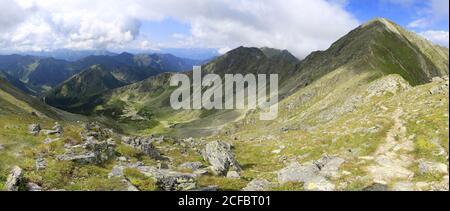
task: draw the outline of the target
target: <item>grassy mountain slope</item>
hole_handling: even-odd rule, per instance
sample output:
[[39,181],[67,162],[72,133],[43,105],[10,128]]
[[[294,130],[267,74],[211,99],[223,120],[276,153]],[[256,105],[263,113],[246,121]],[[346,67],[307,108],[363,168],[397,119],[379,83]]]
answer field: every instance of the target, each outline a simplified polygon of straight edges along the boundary
[[301,88],[306,86],[321,77],[339,68],[345,68],[353,71],[355,75],[368,72],[376,78],[391,74],[399,74],[413,85],[423,84],[429,82],[433,77],[438,76],[448,75],[448,49],[443,48],[435,45],[421,37],[405,30],[396,24],[386,19],[379,18],[368,22],[357,28],[333,44],[330,48],[325,51],[314,52],[302,61],[295,75],[291,76],[291,80],[285,82],[283,89],[292,93]]
[[67,110],[75,111],[79,111],[79,105],[89,100],[93,97],[111,89],[117,88],[126,84],[116,79],[111,72],[107,71],[105,67],[100,65],[95,65],[91,67],[74,76],[67,80],[57,87],[52,90],[45,98],[47,103],[55,107]]

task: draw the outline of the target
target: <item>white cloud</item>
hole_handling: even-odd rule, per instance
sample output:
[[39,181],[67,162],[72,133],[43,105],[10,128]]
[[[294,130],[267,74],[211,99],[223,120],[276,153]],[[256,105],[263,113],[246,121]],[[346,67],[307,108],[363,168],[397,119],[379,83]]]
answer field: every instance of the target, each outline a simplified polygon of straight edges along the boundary
[[422,8],[419,12],[419,13],[421,17],[411,22],[408,26],[412,28],[419,28],[423,29],[431,27],[436,23],[442,21],[446,21],[448,24],[449,18],[449,0],[426,0],[425,4],[425,8]]
[[26,12],[22,7],[12,0],[0,0],[0,5],[4,5],[0,7],[0,33],[9,30],[23,21],[24,21],[26,14]]
[[421,33],[420,34],[420,35],[433,42],[440,45],[444,46],[449,47],[449,32],[447,31],[426,31]]
[[[313,51],[326,49],[332,42],[358,25],[358,21],[343,8],[348,0],[285,0],[281,1],[265,0],[256,1],[252,0],[192,0],[188,1],[170,0],[131,0],[127,1],[113,0],[69,0],[65,1],[55,0],[0,0],[14,6],[17,11],[28,11],[26,17],[20,13],[12,12],[2,14],[18,14],[16,20],[4,17],[0,12],[0,23],[4,26],[9,26],[7,30],[0,31],[0,48],[17,50],[67,48],[84,49],[106,48],[111,49],[170,47],[211,47],[226,50],[242,45],[259,47],[266,46],[290,50],[301,58]],[[154,43],[140,32],[141,22],[148,21],[160,21],[166,18],[170,18],[187,23],[191,26],[190,34],[175,34],[171,43]]]

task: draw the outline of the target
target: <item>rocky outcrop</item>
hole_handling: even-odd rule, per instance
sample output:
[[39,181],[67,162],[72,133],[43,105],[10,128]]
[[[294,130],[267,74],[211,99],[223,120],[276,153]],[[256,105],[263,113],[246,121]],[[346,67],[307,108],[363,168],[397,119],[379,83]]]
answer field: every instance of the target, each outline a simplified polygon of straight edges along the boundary
[[19,191],[24,185],[23,171],[20,167],[16,166],[14,166],[10,174],[7,179],[5,186],[7,191]]
[[242,171],[242,170],[231,149],[231,145],[221,141],[215,141],[207,144],[205,148],[202,153],[204,160],[211,165],[211,169],[215,175],[225,176],[231,168],[234,171],[238,172]]
[[370,98],[376,96],[382,96],[388,93],[396,94],[396,93],[408,90],[412,88],[410,84],[404,79],[399,75],[391,75],[384,77],[373,82],[369,85],[366,91],[367,91],[367,98]]
[[90,138],[87,142],[81,145],[72,146],[66,149],[66,153],[57,157],[58,160],[67,161],[71,161],[76,162],[82,164],[100,164],[112,158],[116,155],[116,150],[115,152],[116,145],[114,141],[110,139],[106,141],[100,142],[92,138]]
[[80,133],[81,138],[83,139],[87,139],[90,137],[92,137],[98,140],[105,140],[110,138],[114,135],[114,131],[111,129],[107,129],[102,127],[99,123],[95,122],[90,122],[92,123],[87,123],[83,125],[84,130],[81,132]]
[[338,172],[340,165],[346,161],[337,157],[333,157],[325,156],[319,160],[306,164],[302,165],[296,162],[294,162],[278,172],[278,179],[279,183],[284,184],[290,182],[299,182],[304,184],[304,189],[311,191],[332,191],[335,189],[335,185],[328,181],[327,177],[334,177],[338,176]]
[[167,169],[160,169],[156,167],[147,166],[142,163],[138,162],[133,164],[127,163],[123,163],[114,167],[108,176],[110,177],[117,177],[125,179],[124,170],[128,168],[137,170],[146,176],[150,177],[155,179],[157,185],[161,190],[168,191],[184,191],[193,190],[197,188],[197,176],[194,174],[183,173]]
[[141,137],[123,137],[122,140],[123,143],[128,145],[148,156],[156,160],[166,160],[154,146],[152,143],[155,141],[152,137],[145,138]]

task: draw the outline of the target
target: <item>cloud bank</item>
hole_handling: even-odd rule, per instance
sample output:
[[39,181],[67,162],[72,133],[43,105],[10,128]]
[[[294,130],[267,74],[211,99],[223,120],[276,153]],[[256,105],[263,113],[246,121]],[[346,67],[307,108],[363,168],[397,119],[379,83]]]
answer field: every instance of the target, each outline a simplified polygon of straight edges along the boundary
[[[83,49],[105,49],[154,48],[159,46],[170,47],[200,47],[219,48],[222,52],[241,45],[261,47],[266,46],[290,50],[298,56],[303,58],[312,51],[326,49],[334,41],[359,24],[357,20],[348,12],[344,8],[345,1],[333,0],[285,0],[281,1],[265,0],[192,0],[188,1],[170,0],[132,0],[128,1],[112,0],[99,0],[95,1],[81,0],[0,0],[0,5],[12,5],[0,8],[0,48],[5,49],[22,51],[35,50],[48,50],[60,48]],[[173,35],[173,42],[167,43],[155,43],[140,33],[142,23],[148,21],[161,21],[167,18],[171,18],[190,25],[190,33]]]

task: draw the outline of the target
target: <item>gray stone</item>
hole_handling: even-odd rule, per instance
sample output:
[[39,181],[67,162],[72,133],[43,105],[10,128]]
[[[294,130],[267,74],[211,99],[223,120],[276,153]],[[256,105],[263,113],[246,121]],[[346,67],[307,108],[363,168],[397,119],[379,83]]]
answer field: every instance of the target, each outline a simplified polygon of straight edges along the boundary
[[414,184],[410,182],[398,182],[393,185],[392,191],[414,191]]
[[318,176],[309,180],[304,183],[304,189],[307,191],[334,191],[335,187],[335,185],[323,177],[319,176]]
[[301,165],[297,162],[294,162],[289,165],[283,169],[278,172],[278,182],[282,184],[284,184],[290,182],[301,182],[305,183],[310,180],[314,179],[319,174],[320,170],[317,166],[318,165],[311,164],[303,166]]
[[338,175],[339,169],[342,164],[345,163],[345,160],[341,158],[337,157],[333,157],[325,156],[319,160],[315,162],[314,162],[320,170],[320,175],[324,176],[325,177],[337,177]]
[[41,130],[41,132],[45,135],[56,135],[60,136],[64,133],[64,129],[63,128],[58,122],[56,122],[52,129],[53,130]]
[[170,168],[168,163],[164,162],[159,162],[157,165],[158,169],[169,169]]
[[44,140],[44,144],[49,144],[53,143],[56,139],[48,138]]
[[33,135],[35,136],[39,134],[41,130],[41,128],[39,124],[32,124],[28,126],[28,132]]
[[5,146],[2,144],[0,144],[0,151],[5,149]]
[[269,189],[274,186],[273,183],[270,182],[266,180],[260,180],[256,179],[254,180],[253,180],[249,183],[247,185],[243,190],[244,191],[265,191]]
[[186,162],[188,163],[184,163],[179,166],[180,169],[187,169],[195,171],[203,167],[203,164],[200,162]]
[[363,189],[363,191],[374,191],[378,192],[383,191],[388,191],[388,186],[384,184],[376,183],[373,184]]
[[57,157],[58,160],[71,161],[76,162],[82,164],[100,164],[114,157],[116,153],[115,149],[117,144],[111,140],[106,141],[102,142],[99,142],[95,140],[90,140],[84,144],[71,147],[67,148],[66,153]]
[[198,176],[202,176],[207,175],[209,174],[208,170],[204,169],[197,169],[199,170],[195,170],[193,173]]
[[44,170],[47,166],[47,161],[46,163],[45,159],[41,158],[38,158],[36,161],[36,169],[37,171]]
[[26,190],[32,192],[37,192],[42,191],[42,187],[41,187],[38,185],[34,183],[27,183],[26,186]]
[[123,143],[128,145],[150,157],[156,160],[167,160],[167,158],[164,158],[160,153],[154,146],[152,143],[155,141],[152,137],[145,138],[141,137],[123,137],[122,140]]
[[420,161],[419,162],[419,172],[422,174],[448,174],[448,168],[446,164],[435,162],[422,160]]
[[109,178],[118,177],[124,177],[124,175],[123,171],[124,171],[126,167],[124,166],[114,166],[110,173],[108,175]]
[[231,169],[237,172],[243,171],[240,166],[231,150],[231,145],[221,141],[215,141],[208,143],[202,153],[204,160],[211,165],[211,169],[215,175],[225,176],[228,172]]
[[234,171],[229,171],[226,176],[227,178],[234,179],[240,179],[240,176],[238,172]]
[[16,166],[14,166],[10,174],[7,179],[5,186],[7,191],[19,191],[23,185],[23,171],[20,167]]
[[210,186],[206,187],[203,187],[192,190],[190,191],[203,192],[214,192],[219,190],[218,186]]
[[132,184],[128,179],[122,179],[122,183],[125,184],[126,188],[126,191],[133,192],[141,191],[138,188]]
[[284,184],[290,182],[299,182],[304,184],[304,189],[308,191],[332,191],[335,189],[335,185],[325,178],[330,177],[335,177],[339,176],[339,168],[345,161],[344,159],[336,157],[325,156],[320,159],[316,161],[302,165],[297,162],[294,162],[278,172],[278,183]]

